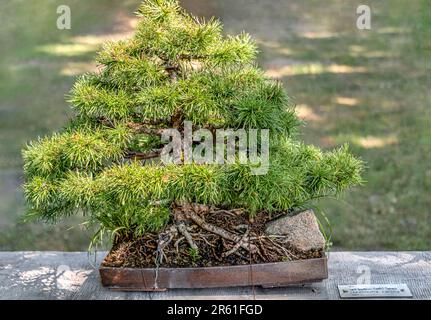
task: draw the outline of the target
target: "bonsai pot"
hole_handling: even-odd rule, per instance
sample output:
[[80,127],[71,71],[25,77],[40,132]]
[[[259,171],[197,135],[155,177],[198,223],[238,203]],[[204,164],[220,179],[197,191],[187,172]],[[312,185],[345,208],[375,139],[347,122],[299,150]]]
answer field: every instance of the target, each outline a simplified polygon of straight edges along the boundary
[[164,291],[168,289],[229,287],[246,286],[279,287],[296,284],[300,284],[320,281],[328,277],[327,262],[327,257],[293,261],[244,265],[221,266],[217,267],[175,268],[128,268],[102,267],[99,270],[103,286],[113,290],[128,291]]
[[[209,256],[207,264],[192,267],[192,263],[174,267],[161,264],[155,267],[124,267],[125,264],[112,263],[119,254],[127,260],[134,252],[139,254],[144,251],[142,247],[130,252],[130,243],[137,243],[133,240],[123,247],[128,248],[124,250],[117,246],[104,260],[99,270],[103,286],[114,290],[133,291],[163,291],[169,289],[190,288],[204,288],[250,286],[276,287],[320,281],[328,277],[327,262],[327,257],[324,251],[324,239],[319,229],[316,218],[312,210],[307,210],[293,216],[283,216],[266,223],[265,234],[275,237],[286,238],[285,246],[297,254],[294,259],[271,262],[261,262],[257,263],[237,260],[224,260],[215,266],[211,263],[215,260],[213,256]],[[149,254],[154,256],[154,252],[149,252]]]

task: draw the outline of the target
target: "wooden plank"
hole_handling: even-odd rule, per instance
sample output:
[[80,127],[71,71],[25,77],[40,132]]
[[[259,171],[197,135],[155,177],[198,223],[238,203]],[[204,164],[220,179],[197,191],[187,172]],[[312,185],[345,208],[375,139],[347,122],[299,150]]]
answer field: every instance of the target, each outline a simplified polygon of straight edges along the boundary
[[330,252],[328,261],[329,278],[323,282],[279,288],[264,289],[259,287],[243,287],[200,289],[178,289],[165,292],[112,292],[101,285],[98,270],[98,265],[105,256],[104,252],[98,253],[96,263],[93,257],[89,259],[87,253],[39,252],[0,252],[0,299],[96,299],[100,300],[123,299],[183,299],[187,300],[202,299],[339,299],[337,284],[355,284],[369,277],[370,282],[374,284],[391,283],[407,283],[415,299],[431,299],[431,252]]
[[337,289],[337,285],[348,284],[357,284],[367,280],[368,275],[371,284],[397,283],[406,283],[412,292],[415,299],[431,299],[431,252],[420,252],[335,252],[329,254],[329,279],[325,283],[328,294],[330,299],[339,299],[339,295]]

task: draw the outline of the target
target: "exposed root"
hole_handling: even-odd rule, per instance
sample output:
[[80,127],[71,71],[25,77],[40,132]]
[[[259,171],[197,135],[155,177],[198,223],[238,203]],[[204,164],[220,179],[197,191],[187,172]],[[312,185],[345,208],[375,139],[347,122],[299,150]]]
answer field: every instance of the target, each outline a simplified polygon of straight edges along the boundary
[[166,232],[162,233],[159,234],[159,239],[157,244],[156,259],[156,264],[162,264],[163,260],[168,261],[169,260],[166,255],[164,251],[164,248],[169,245],[174,238],[178,233],[178,229],[174,226],[171,226]]
[[244,248],[244,249],[253,253],[258,253],[258,248],[254,245],[243,239],[239,236],[228,231],[224,229],[208,223],[200,217],[195,213],[191,211],[188,211],[184,214],[203,229],[213,233],[220,236],[225,239],[231,241],[235,243],[240,243],[240,247]]
[[179,243],[185,239],[184,235],[183,237],[180,238],[176,241],[174,245],[176,249],[177,254],[179,254]]
[[184,237],[187,241],[189,245],[192,249],[197,251],[199,250],[198,247],[193,240],[192,236],[190,234],[187,230],[186,226],[185,226],[184,222],[179,222],[177,225],[178,230]]
[[146,152],[145,153],[139,152],[128,152],[125,157],[129,159],[142,160],[147,160],[156,158],[160,157],[160,155],[162,151],[162,149],[158,149],[158,150]]
[[242,238],[239,242],[235,244],[233,248],[226,252],[222,254],[222,257],[227,257],[232,254],[234,253],[247,242],[249,245],[249,243],[247,240],[249,234],[249,230],[247,229]]
[[[285,240],[285,236],[274,236],[265,234],[265,225],[269,218],[266,213],[260,213],[255,216],[254,222],[250,222],[249,216],[245,213],[239,213],[241,209],[233,210],[223,210],[208,206],[191,204],[173,207],[174,222],[161,232],[157,233],[148,233],[140,238],[127,237],[117,240],[112,250],[104,262],[104,266],[121,267],[137,267],[141,268],[159,266],[167,267],[214,266],[285,261],[321,257],[324,252],[298,252],[289,247]],[[198,258],[190,253],[190,248],[199,252]]]
[[242,214],[242,210],[231,211],[225,210],[218,210],[214,211],[211,211],[211,213],[220,214],[222,213],[225,214],[235,217],[236,216]]

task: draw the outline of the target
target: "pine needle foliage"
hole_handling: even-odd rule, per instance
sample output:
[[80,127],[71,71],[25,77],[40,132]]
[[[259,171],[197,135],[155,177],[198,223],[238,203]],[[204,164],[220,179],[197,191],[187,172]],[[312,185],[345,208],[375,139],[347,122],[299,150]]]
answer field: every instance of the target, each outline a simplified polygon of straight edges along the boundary
[[[230,208],[244,208],[250,213],[284,211],[303,206],[317,198],[337,195],[350,187],[361,183],[362,162],[350,154],[347,145],[328,153],[294,140],[295,130],[300,123],[280,82],[268,78],[256,64],[257,46],[248,34],[223,36],[221,23],[214,19],[206,21],[186,13],[175,0],[145,0],[138,10],[139,21],[135,35],[127,40],[105,43],[96,60],[102,67],[100,72],[81,76],[67,98],[77,116],[59,133],[31,142],[23,151],[26,182],[24,187],[29,206],[28,217],[54,222],[68,215],[83,212],[89,220],[100,225],[100,233],[107,231],[115,235],[140,235],[163,228],[171,219],[171,207],[173,203],[191,202]],[[253,175],[249,164],[204,165],[200,164],[164,165],[155,160],[141,160],[136,156],[153,152],[163,146],[158,131],[164,128],[181,128],[186,120],[191,121],[196,128],[264,128],[270,130],[271,140],[269,173],[265,175]]]

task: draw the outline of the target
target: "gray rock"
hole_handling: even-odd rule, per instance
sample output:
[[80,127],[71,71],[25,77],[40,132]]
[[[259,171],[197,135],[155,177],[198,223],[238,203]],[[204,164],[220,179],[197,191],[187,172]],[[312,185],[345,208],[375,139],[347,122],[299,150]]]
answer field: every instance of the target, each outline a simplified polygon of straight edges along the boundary
[[285,241],[294,249],[303,252],[319,250],[323,250],[325,247],[325,239],[320,230],[319,227],[316,216],[312,210],[306,210],[294,216],[284,216],[272,221],[268,222],[266,226],[265,233],[268,235],[279,235],[286,236]]

